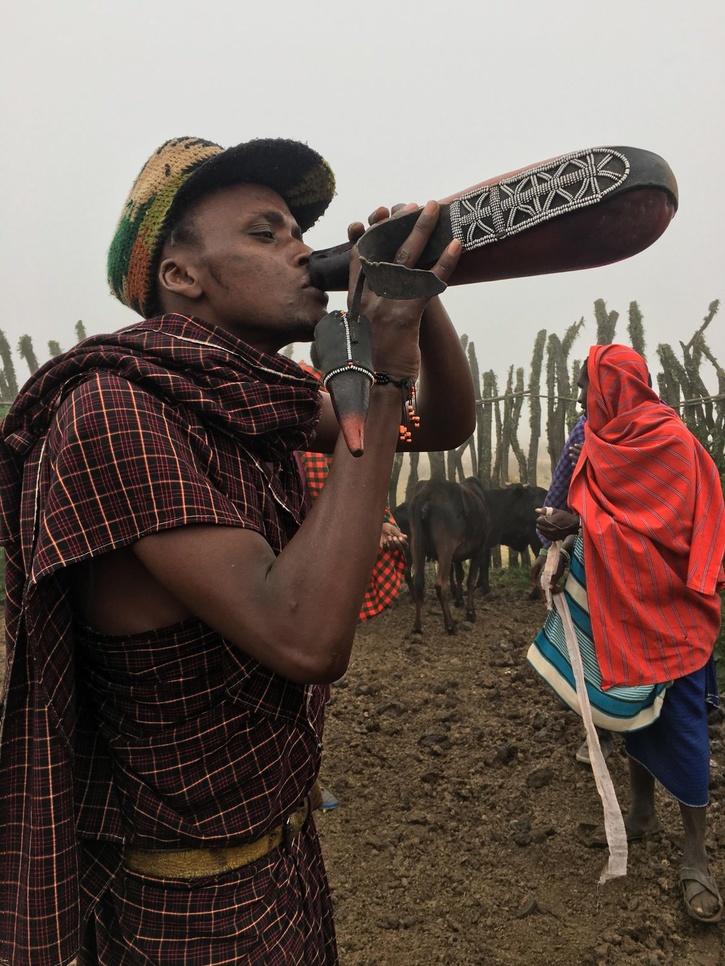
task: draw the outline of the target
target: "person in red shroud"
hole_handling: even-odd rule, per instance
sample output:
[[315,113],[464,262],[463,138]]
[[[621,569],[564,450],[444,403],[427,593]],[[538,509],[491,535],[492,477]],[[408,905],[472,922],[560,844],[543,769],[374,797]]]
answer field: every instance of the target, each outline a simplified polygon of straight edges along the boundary
[[629,840],[642,839],[661,831],[655,809],[654,782],[658,781],[679,800],[685,832],[684,856],[680,876],[686,911],[700,922],[718,922],[724,905],[709,870],[705,842],[709,776],[708,704],[718,705],[714,650],[720,627],[721,606],[718,592],[724,584],[725,512],[720,478],[713,460],[673,410],[662,402],[652,388],[644,359],[632,349],[621,345],[592,346],[580,379],[580,402],[587,415],[584,445],[569,488],[570,512],[561,510],[539,518],[537,528],[552,541],[583,532],[587,594],[594,642],[604,690],[617,685],[639,685],[671,682],[659,719],[647,728],[624,735],[630,762],[631,800],[626,822]]

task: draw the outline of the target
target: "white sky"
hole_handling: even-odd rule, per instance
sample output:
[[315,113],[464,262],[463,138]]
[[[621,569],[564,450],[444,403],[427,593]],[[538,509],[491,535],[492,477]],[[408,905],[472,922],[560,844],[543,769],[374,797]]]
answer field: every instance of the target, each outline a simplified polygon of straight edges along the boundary
[[[169,136],[198,135],[228,145],[263,135],[303,139],[327,157],[336,173],[339,193],[326,216],[307,236],[314,248],[342,242],[348,221],[363,219],[378,204],[441,197],[498,173],[578,148],[599,144],[625,144],[651,149],[667,158],[680,183],[680,211],[666,234],[647,252],[606,269],[454,288],[445,298],[458,328],[476,340],[480,365],[502,374],[509,363],[528,365],[534,335],[541,326],[560,332],[582,314],[589,321],[572,354],[580,358],[596,336],[591,303],[601,296],[626,319],[628,302],[637,299],[644,314],[651,359],[657,342],[689,338],[713,298],[725,296],[723,164],[725,160],[725,4],[720,0],[585,3],[505,2],[290,2],[155,0],[33,2],[5,6],[3,55],[0,76],[5,150],[0,160],[1,260],[5,309],[0,324],[12,341],[30,331],[42,361],[48,337],[71,345],[75,320],[82,317],[90,333],[119,328],[134,317],[107,293],[105,253],[130,185],[148,155]],[[709,332],[713,350],[725,357],[725,306]]]

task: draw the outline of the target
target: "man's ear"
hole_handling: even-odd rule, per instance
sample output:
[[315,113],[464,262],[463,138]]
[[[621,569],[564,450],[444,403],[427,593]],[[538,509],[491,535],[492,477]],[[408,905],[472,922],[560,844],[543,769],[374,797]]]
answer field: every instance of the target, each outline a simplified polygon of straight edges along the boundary
[[160,263],[157,277],[159,288],[167,292],[193,300],[199,299],[203,294],[203,290],[194,268],[185,264],[180,258],[166,257]]

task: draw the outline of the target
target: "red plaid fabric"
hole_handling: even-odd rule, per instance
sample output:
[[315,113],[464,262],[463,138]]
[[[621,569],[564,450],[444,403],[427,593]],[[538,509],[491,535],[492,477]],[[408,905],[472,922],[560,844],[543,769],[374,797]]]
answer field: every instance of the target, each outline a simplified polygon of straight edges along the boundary
[[[366,589],[358,620],[363,621],[376,616],[389,606],[398,595],[405,572],[405,559],[402,551],[397,549],[380,551],[372,571],[370,580]],[[388,510],[385,518],[390,522],[395,523],[394,519]]]
[[[398,594],[405,572],[405,562],[403,552],[396,549],[379,551],[366,589],[359,614],[359,620],[364,621],[375,617],[391,604]],[[331,459],[323,454],[305,451],[302,455],[308,494],[311,502],[319,495],[329,474]],[[390,511],[386,508],[384,522],[396,523]]]
[[[252,917],[240,916],[239,947],[264,933],[271,951],[277,935],[281,947],[253,961],[335,963],[334,937],[324,874],[311,827],[293,855],[269,857],[298,878],[273,908],[296,929],[272,928],[268,865],[259,868],[261,879],[242,874],[231,892],[208,881],[181,889],[153,880],[146,892],[121,869],[121,849],[127,841],[151,847],[238,843],[256,838],[300,803],[318,774],[325,688],[295,686],[255,663],[196,620],[141,637],[103,638],[74,626],[67,576],[68,565],[131,544],[146,534],[198,522],[258,529],[278,553],[299,526],[303,511],[303,486],[291,451],[305,445],[318,416],[316,383],[285,358],[260,354],[225,332],[181,316],[166,316],[88,341],[44,366],[28,383],[5,420],[0,443],[0,516],[6,559],[8,673],[0,757],[0,955],[14,966],[56,966],[76,956],[84,923],[91,917],[84,956],[96,941],[99,962],[225,963],[211,930],[204,950],[193,932],[186,947],[177,902],[185,889],[184,910],[211,923],[232,896]],[[155,960],[142,955],[138,944],[148,939]],[[267,905],[269,930],[254,925]],[[115,947],[104,939],[109,921]]]

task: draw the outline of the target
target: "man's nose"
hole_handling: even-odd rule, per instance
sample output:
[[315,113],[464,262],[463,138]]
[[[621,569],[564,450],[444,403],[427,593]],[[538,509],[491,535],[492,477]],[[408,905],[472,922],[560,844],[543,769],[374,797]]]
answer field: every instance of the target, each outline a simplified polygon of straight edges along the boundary
[[309,262],[310,256],[313,250],[311,247],[300,241],[299,247],[294,256],[295,264],[305,268]]

